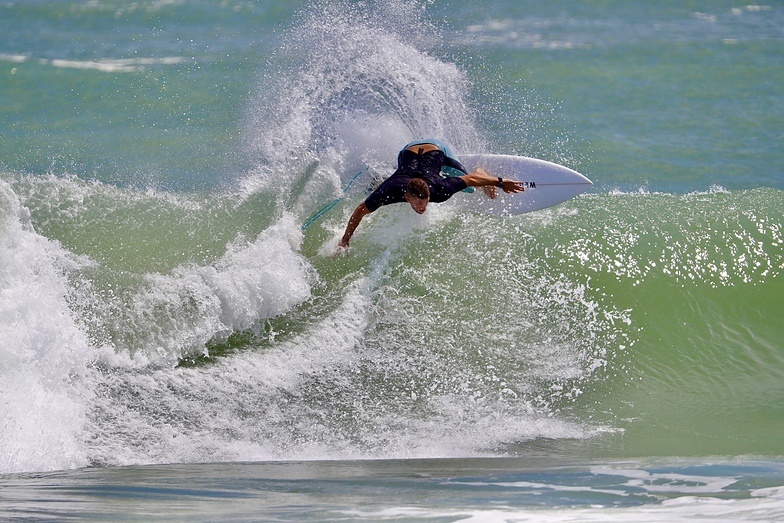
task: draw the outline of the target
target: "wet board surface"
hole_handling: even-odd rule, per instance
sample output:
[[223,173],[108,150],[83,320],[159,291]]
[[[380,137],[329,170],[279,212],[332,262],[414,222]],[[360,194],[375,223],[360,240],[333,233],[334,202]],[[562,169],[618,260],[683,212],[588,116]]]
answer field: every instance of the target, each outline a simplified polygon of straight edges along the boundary
[[535,211],[556,205],[576,196],[590,188],[592,183],[587,177],[567,167],[543,160],[521,156],[490,154],[464,154],[459,156],[460,161],[470,172],[481,167],[490,175],[525,182],[525,192],[508,194],[499,189],[497,199],[489,199],[482,190],[477,190],[473,193],[459,193],[452,198],[461,209],[487,213],[500,216],[513,215]]

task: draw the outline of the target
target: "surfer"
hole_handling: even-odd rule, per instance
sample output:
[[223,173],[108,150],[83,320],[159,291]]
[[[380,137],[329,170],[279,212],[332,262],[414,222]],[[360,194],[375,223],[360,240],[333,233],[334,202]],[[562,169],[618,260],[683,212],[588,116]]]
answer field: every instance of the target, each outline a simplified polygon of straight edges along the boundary
[[[491,198],[495,198],[495,188],[499,187],[507,193],[515,193],[524,191],[524,183],[488,175],[482,168],[469,173],[463,165],[454,156],[448,146],[436,140],[409,143],[398,154],[398,169],[353,210],[344,234],[338,245],[339,249],[347,249],[352,235],[364,217],[384,205],[408,202],[416,213],[423,214],[430,202],[439,203],[446,201],[456,193],[471,187],[484,187],[491,190],[486,192]],[[442,176],[441,171],[445,166],[463,174],[455,176]]]

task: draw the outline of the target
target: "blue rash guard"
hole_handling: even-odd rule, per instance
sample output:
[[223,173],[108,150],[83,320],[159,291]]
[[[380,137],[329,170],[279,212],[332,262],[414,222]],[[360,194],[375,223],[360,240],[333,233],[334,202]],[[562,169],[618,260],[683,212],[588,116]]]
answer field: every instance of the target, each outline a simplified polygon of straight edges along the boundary
[[[434,150],[422,153],[418,153],[408,150],[409,145],[398,154],[398,169],[377,188],[365,201],[365,205],[371,213],[384,205],[405,202],[405,191],[409,181],[414,178],[422,178],[427,184],[430,190],[430,202],[440,203],[449,199],[455,193],[467,188],[465,181],[458,177],[443,177],[441,173],[442,167],[449,167],[468,175],[466,168],[456,159],[446,155],[443,150]],[[420,145],[429,142],[414,142],[413,145]],[[441,147],[440,142],[434,145]]]

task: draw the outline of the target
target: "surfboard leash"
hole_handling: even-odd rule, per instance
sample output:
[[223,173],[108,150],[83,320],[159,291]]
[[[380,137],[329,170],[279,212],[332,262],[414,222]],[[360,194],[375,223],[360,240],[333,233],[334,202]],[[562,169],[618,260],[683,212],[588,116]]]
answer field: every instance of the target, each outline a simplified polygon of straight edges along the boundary
[[300,230],[304,232],[307,228],[337,205],[345,196],[357,178],[369,169],[365,168],[357,173],[347,185],[344,189],[342,195],[330,203],[317,210],[302,226]]

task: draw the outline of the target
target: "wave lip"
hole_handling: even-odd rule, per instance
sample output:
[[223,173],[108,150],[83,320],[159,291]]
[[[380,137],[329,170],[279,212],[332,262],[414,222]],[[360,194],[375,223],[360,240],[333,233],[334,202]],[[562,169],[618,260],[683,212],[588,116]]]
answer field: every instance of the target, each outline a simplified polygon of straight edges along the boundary
[[252,242],[236,242],[229,245],[226,253],[212,265],[187,264],[177,268],[170,274],[146,273],[140,288],[133,291],[125,301],[106,308],[116,310],[118,315],[107,315],[101,319],[109,333],[115,352],[126,352],[141,362],[172,366],[184,357],[206,353],[206,345],[210,340],[226,338],[233,333],[257,327],[260,322],[286,312],[311,297],[311,285],[316,281],[316,276],[310,265],[297,251],[302,236],[291,218],[286,218],[264,231]]

